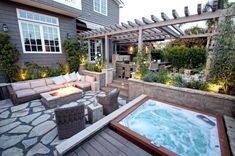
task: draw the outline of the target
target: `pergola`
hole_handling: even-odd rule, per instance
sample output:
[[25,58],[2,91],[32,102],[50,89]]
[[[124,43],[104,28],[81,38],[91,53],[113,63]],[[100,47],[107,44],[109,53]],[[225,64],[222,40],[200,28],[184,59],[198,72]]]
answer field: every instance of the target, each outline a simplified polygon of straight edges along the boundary
[[184,12],[185,16],[180,17],[175,9],[172,10],[172,14],[173,18],[169,18],[163,11],[161,15],[162,20],[158,19],[155,15],[151,15],[151,20],[145,17],[142,17],[142,20],[135,19],[134,22],[128,21],[127,23],[115,24],[108,27],[93,30],[80,33],[78,35],[84,39],[105,39],[105,54],[106,60],[109,60],[109,38],[114,42],[125,43],[129,43],[138,42],[138,49],[142,49],[143,41],[149,42],[154,41],[160,41],[168,39],[187,38],[206,37],[214,35],[214,32],[210,33],[198,34],[193,34],[189,35],[184,33],[177,25],[182,24],[194,22],[203,21],[211,19],[222,19],[227,16],[232,16],[234,14],[231,9],[218,9],[218,0],[213,0],[212,12],[203,12],[201,3],[197,5],[197,14],[191,16],[188,7],[184,7]]

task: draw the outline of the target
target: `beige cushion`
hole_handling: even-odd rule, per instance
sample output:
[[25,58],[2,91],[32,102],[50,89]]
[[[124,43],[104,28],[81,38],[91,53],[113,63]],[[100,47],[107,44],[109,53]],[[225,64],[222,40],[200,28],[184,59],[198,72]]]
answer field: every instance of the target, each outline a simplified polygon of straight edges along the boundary
[[31,88],[42,87],[42,86],[46,86],[46,82],[45,79],[40,79],[38,80],[34,80],[30,82],[31,86]]
[[30,83],[28,82],[16,82],[18,83],[13,83],[11,84],[14,91],[16,91],[26,89],[30,89]]
[[95,77],[90,76],[86,76],[85,80],[88,82],[94,82],[95,81]]
[[47,86],[49,87],[53,90],[58,89],[66,87],[65,86],[61,84],[62,85],[52,84]]
[[92,86],[91,85],[89,82],[81,81],[77,82],[76,81],[76,86],[81,87],[79,88],[84,88]]
[[25,90],[20,90],[16,91],[16,94],[18,98],[25,97],[36,94],[36,92],[32,89],[23,89]]
[[55,81],[53,82],[58,85],[66,83],[66,80],[62,77],[64,76],[58,76],[56,77],[55,77],[51,80]]
[[47,85],[54,84],[54,80],[53,82],[52,78],[45,78],[46,83]]
[[62,77],[67,81],[65,82],[71,82],[72,80],[69,75],[70,74],[67,74]]
[[75,86],[76,84],[76,82],[69,82],[63,85],[67,86]]
[[77,80],[77,76],[75,72],[71,73],[69,75],[72,81],[76,81]]
[[82,79],[82,75],[81,75],[77,72],[76,74],[78,82],[79,81]]
[[47,86],[42,86],[44,87],[37,87],[32,89],[37,93],[42,93],[47,92],[51,90],[51,88]]
[[81,76],[81,77],[79,81],[86,81],[86,77],[82,75]]

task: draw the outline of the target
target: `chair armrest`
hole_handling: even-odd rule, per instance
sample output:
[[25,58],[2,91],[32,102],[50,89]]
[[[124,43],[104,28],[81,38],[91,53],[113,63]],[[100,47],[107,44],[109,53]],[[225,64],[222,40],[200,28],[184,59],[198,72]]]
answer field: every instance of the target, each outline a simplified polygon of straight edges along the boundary
[[97,95],[96,98],[98,103],[102,105],[107,103],[107,96],[99,95]]
[[7,88],[11,99],[14,104],[17,104],[17,97],[14,90],[13,89],[11,85],[8,85]]

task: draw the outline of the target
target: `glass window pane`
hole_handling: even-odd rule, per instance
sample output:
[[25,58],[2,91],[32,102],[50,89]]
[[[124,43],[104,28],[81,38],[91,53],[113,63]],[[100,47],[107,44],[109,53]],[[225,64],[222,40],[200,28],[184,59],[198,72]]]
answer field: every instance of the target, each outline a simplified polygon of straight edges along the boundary
[[28,28],[30,32],[31,31],[32,33],[33,29],[33,25],[32,24],[28,24]]
[[27,18],[29,19],[33,19],[33,17],[32,13],[28,12],[27,13]]
[[32,51],[37,51],[36,46],[32,46]]
[[48,31],[49,33],[53,33],[53,29],[50,27],[48,27]]
[[48,23],[52,23],[52,19],[49,17],[46,18]]
[[42,46],[38,46],[37,49],[38,47],[38,51],[42,51]]
[[40,21],[45,22],[46,21],[45,16],[40,16]]
[[36,32],[40,32],[40,29],[38,25],[34,25],[34,29]]
[[26,13],[27,12],[23,11],[18,12],[20,13],[20,17],[25,18],[26,18]]
[[38,14],[34,14],[34,20],[40,21],[39,20],[39,15]]
[[57,48],[56,46],[56,52],[59,52],[60,51],[58,46]]
[[54,18],[52,18],[52,22],[53,24],[57,24],[57,20]]
[[36,43],[35,39],[31,39],[31,44],[36,44]]
[[41,45],[42,43],[41,44],[41,39],[37,39],[36,42],[37,40],[37,45]]
[[54,52],[55,50],[54,46],[51,46],[51,52]]
[[46,51],[50,52],[50,50],[49,46],[45,46]]
[[22,29],[24,30],[28,30],[27,25],[26,23],[22,23],[21,26],[22,24]]
[[30,38],[25,38],[24,40],[24,44],[30,44],[29,39]]
[[27,51],[31,51],[31,49],[29,45],[25,45],[25,50]]

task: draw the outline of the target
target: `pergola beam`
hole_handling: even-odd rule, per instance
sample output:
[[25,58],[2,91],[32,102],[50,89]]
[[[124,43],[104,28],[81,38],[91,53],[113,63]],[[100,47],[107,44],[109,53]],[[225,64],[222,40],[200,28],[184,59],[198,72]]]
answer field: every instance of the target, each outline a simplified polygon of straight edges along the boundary
[[[169,25],[182,24],[187,23],[200,21],[217,18],[221,17],[230,16],[234,14],[235,13],[229,12],[228,13],[227,9],[224,9],[222,10],[218,10],[214,12],[209,12],[203,13],[199,15],[198,14],[194,15],[191,15],[186,17],[182,17],[175,19],[168,20],[164,21],[147,24],[141,27],[143,30],[156,28],[158,29],[162,27],[165,27]],[[83,37],[86,39],[93,38],[105,37],[103,36],[107,35],[113,35],[117,34],[126,33],[134,31],[138,31],[140,26],[136,27],[135,27],[124,29],[125,30],[112,31],[101,34],[91,35]]]
[[[175,25],[171,25],[174,29],[182,35],[184,35],[184,33],[179,27]],[[161,16],[164,21],[169,20],[171,19],[163,12],[162,11]],[[175,15],[177,15],[176,10],[175,12],[176,14]],[[176,17],[177,17],[178,16],[176,16]]]

